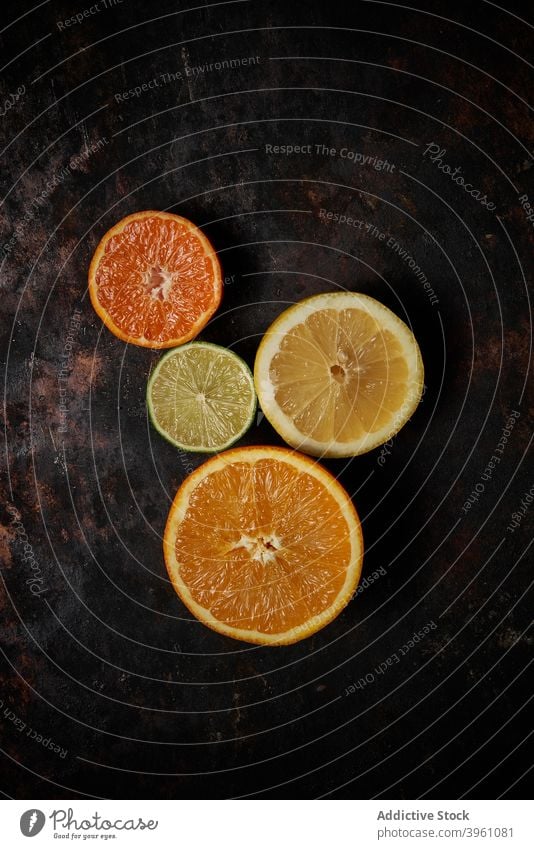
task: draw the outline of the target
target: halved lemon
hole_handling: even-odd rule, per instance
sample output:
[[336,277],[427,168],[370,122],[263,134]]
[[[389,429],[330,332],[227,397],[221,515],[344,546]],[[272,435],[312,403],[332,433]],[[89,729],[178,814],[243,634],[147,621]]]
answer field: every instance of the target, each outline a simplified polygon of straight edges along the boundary
[[348,292],[337,292],[313,296],[290,307],[277,318],[264,335],[256,356],[254,374],[256,389],[262,410],[275,429],[291,446],[314,456],[349,457],[370,451],[395,435],[412,415],[420,400],[423,391],[424,371],[419,347],[411,330],[392,311],[376,300],[366,295]]
[[256,398],[251,371],[240,357],[228,349],[206,342],[193,342],[169,351],[159,360],[149,379],[147,389],[147,406],[152,423],[160,433],[177,447],[187,451],[204,452],[215,452],[223,450],[238,440],[249,428],[253,420],[256,408]]
[[260,446],[233,449],[210,459],[191,474],[180,487],[172,504],[164,534],[164,556],[170,578],[177,593],[194,616],[214,630],[239,640],[266,645],[290,644],[315,633],[336,617],[352,597],[361,575],[363,544],[359,518],[348,494],[333,476],[310,458],[284,448]]
[[104,235],[96,249],[89,270],[89,292],[93,307],[108,329],[121,340],[144,347],[157,348],[171,348],[191,340],[202,330],[218,307],[222,296],[222,273],[215,250],[203,232],[189,220],[175,214],[157,211],[144,211],[134,213],[121,220]]

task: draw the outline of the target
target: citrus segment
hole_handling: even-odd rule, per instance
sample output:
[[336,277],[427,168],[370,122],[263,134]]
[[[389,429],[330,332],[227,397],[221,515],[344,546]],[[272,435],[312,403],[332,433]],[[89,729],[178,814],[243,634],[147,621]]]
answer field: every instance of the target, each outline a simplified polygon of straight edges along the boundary
[[147,405],[152,422],[158,431],[176,446],[186,450],[204,452],[221,451],[239,439],[252,423],[256,407],[256,399],[252,375],[246,363],[233,352],[225,348],[205,342],[192,342],[169,352],[160,360],[151,375],[147,389]]
[[173,347],[192,339],[205,325],[221,302],[222,282],[220,266],[213,248],[200,229],[187,219],[169,213],[149,211],[135,213],[125,218],[106,233],[96,250],[89,271],[89,291],[94,308],[107,327],[121,339],[144,347],[161,348]]
[[379,302],[365,295],[348,293],[329,293],[309,298],[285,310],[267,331],[258,349],[255,365],[255,382],[259,400],[266,417],[285,440],[294,447],[317,456],[343,457],[363,453],[383,443],[398,431],[412,414],[420,399],[423,386],[423,367],[419,348],[411,331],[397,316]]
[[333,619],[350,600],[360,577],[363,549],[360,521],[349,496],[333,476],[307,457],[285,449],[264,446],[231,450],[211,459],[189,476],[178,491],[171,508],[164,536],[164,551],[167,568],[175,590],[192,613],[207,625],[226,635],[249,642],[265,644],[288,644],[313,634]]

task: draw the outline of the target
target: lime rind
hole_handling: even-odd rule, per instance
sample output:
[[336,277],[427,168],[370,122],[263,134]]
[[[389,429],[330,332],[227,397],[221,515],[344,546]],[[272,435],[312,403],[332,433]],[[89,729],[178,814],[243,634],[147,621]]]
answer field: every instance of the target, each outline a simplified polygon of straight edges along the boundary
[[[207,342],[199,341],[194,341],[167,351],[158,361],[150,375],[147,386],[146,400],[150,421],[159,434],[179,450],[196,453],[215,454],[221,452],[234,445],[250,428],[255,418],[258,403],[251,369],[241,357],[234,352],[222,346]],[[213,446],[208,446],[200,444],[189,444],[178,440],[167,431],[160,423],[153,404],[152,391],[155,382],[165,362],[175,356],[179,356],[193,348],[208,350],[212,349],[216,354],[227,358],[240,367],[242,374],[247,380],[250,390],[249,412],[241,428],[231,435],[230,439]]]

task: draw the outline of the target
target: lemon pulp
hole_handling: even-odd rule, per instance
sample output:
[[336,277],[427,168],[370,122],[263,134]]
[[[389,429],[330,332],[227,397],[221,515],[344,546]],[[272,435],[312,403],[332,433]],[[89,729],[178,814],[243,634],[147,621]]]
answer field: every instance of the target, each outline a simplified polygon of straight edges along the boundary
[[251,372],[243,360],[234,353],[222,347],[202,342],[194,342],[171,351],[160,360],[150,378],[147,393],[147,404],[153,424],[162,435],[178,447],[186,450],[212,452],[220,451],[232,444],[248,429],[254,416],[256,401]]

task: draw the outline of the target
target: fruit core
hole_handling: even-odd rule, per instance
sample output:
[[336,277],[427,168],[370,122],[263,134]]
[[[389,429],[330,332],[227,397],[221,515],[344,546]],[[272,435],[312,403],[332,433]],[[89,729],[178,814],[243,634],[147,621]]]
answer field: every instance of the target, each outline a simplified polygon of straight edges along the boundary
[[340,383],[344,382],[345,376],[345,371],[343,367],[339,364],[335,364],[330,367],[330,372],[334,380]]

